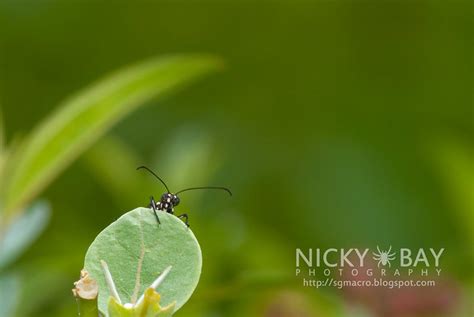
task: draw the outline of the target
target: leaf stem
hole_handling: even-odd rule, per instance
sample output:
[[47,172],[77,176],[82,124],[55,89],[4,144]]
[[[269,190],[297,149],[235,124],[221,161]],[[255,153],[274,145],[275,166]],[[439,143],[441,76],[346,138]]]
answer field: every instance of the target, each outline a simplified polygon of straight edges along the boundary
[[[169,273],[172,268],[172,266],[168,266],[149,287],[155,290],[164,280]],[[138,306],[143,302],[144,298],[144,294],[142,294],[135,306]]]
[[114,282],[111,274],[108,267],[107,263],[103,260],[99,261],[101,262],[102,267],[106,281],[107,284],[109,288],[111,295],[112,296],[116,299],[118,303],[122,304],[122,302],[120,298]]

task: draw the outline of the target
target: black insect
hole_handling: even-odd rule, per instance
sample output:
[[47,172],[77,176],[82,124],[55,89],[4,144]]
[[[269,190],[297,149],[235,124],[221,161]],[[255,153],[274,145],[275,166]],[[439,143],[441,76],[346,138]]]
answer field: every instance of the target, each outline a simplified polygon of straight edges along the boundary
[[[161,210],[174,215],[174,207],[178,205],[180,201],[178,194],[186,191],[204,189],[212,189],[223,190],[227,192],[232,196],[232,192],[228,188],[224,187],[216,187],[212,186],[200,187],[194,187],[183,189],[175,193],[171,193],[168,187],[164,181],[156,174],[146,166],[141,166],[136,169],[145,169],[158,179],[164,186],[166,188],[167,192],[162,195],[159,202],[156,202],[151,195],[149,207],[153,210],[158,223],[161,224],[158,215],[156,211]],[[176,216],[179,218],[185,218],[185,223],[189,228],[188,218],[188,214],[183,214]]]

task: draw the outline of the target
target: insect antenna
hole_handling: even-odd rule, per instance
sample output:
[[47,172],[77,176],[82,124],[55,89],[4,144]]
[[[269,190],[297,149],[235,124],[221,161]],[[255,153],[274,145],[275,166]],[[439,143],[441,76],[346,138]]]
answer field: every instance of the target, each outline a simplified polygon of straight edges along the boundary
[[208,189],[212,189],[223,190],[227,192],[231,196],[232,196],[232,192],[228,188],[224,187],[207,186],[205,187],[194,187],[183,189],[175,193],[177,194],[181,193],[181,192],[193,190]]
[[158,179],[165,187],[168,193],[170,193],[170,191],[168,187],[164,181],[155,173],[152,170],[145,166],[140,166],[135,170],[144,169],[146,170]]

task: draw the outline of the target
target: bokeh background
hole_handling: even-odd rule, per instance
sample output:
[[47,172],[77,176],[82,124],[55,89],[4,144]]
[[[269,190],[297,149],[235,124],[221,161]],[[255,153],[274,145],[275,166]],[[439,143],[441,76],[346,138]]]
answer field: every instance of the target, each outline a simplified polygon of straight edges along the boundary
[[[79,273],[87,247],[102,229],[122,214],[138,206],[145,206],[151,194],[159,196],[165,189],[132,169],[144,163],[158,172],[173,189],[196,185],[227,185],[235,192],[232,200],[218,192],[188,192],[179,209],[188,212],[193,229],[203,249],[204,262],[202,278],[195,294],[176,316],[472,316],[474,179],[473,148],[473,9],[471,1],[145,1],[135,2],[83,1],[1,1],[0,8],[0,99],[8,144],[21,137],[54,111],[60,101],[107,73],[121,67],[156,55],[203,52],[218,55],[226,62],[224,70],[162,100],[148,104],[125,119],[69,167],[40,196],[51,205],[52,214],[45,231],[18,260],[6,269],[22,276],[20,297],[15,316],[74,316],[77,308],[70,290]],[[443,281],[435,289],[365,293],[303,288],[295,275],[295,247],[373,248],[377,245],[418,248],[447,248],[443,260]]]

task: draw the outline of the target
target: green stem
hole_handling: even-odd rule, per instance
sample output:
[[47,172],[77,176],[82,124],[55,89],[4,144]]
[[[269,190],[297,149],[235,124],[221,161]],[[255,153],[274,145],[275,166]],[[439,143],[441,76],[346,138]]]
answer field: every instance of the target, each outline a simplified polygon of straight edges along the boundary
[[103,316],[99,313],[98,306],[98,287],[96,281],[89,277],[87,271],[81,270],[81,279],[74,283],[75,287],[72,291],[76,299],[78,307],[78,315],[81,317],[99,317]]
[[83,317],[96,317],[101,316],[103,315],[99,314],[97,302],[97,297],[93,300],[89,300],[78,297],[76,297],[76,299],[78,307],[78,316]]

